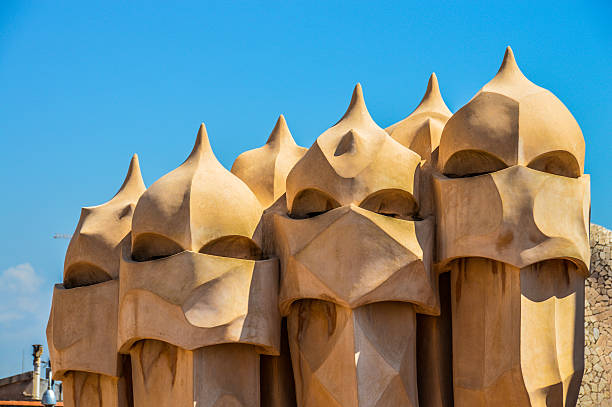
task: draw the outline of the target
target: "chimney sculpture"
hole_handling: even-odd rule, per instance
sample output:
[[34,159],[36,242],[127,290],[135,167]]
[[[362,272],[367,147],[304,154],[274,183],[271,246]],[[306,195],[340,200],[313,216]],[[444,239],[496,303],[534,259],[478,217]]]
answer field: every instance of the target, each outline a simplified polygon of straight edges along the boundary
[[[280,115],[265,145],[259,148],[247,151],[239,155],[233,164],[231,172],[245,182],[257,197],[262,205],[266,210],[258,231],[262,239],[262,249],[265,255],[275,256],[275,249],[273,227],[273,214],[279,212],[287,214],[285,195],[286,181],[288,173],[295,164],[305,153],[307,149],[297,145],[293,139],[283,115]],[[261,355],[261,404],[267,407],[292,407],[295,403],[295,393],[286,327],[286,322],[284,318],[281,324],[281,334],[280,355]]]
[[221,166],[213,154],[204,125],[201,125],[192,152],[183,164],[157,181],[142,195],[135,209],[132,225],[132,244],[121,257],[119,328],[118,332],[120,351],[131,354],[135,406],[209,407],[227,405],[259,407],[259,353],[278,354],[280,322],[277,305],[278,275],[278,259],[264,259],[255,232],[260,220],[262,209],[256,197],[242,181]]
[[305,154],[306,149],[297,145],[291,135],[284,117],[280,115],[273,130],[264,146],[243,153],[235,160],[231,171],[248,185],[258,198],[263,207],[267,208],[285,193],[286,178],[293,165]]
[[[452,349],[451,330],[450,283],[448,274],[439,275],[440,316],[421,314],[417,315],[417,364],[428,368],[418,370],[419,394],[419,401],[422,405],[430,407],[452,407],[453,401],[451,353]],[[444,126],[452,115],[441,95],[436,74],[431,73],[425,94],[417,107],[409,116],[386,129],[391,136],[403,145],[417,152],[423,159],[416,172],[419,201],[419,211],[421,217],[434,216],[435,210],[432,176],[436,171],[440,139]],[[437,276],[439,271],[434,265],[434,271]]]
[[438,313],[437,290],[431,269],[434,225],[432,219],[418,220],[418,204],[414,194],[414,174],[421,157],[394,140],[372,120],[366,108],[361,87],[358,83],[346,113],[339,122],[320,136],[289,174],[287,180],[287,215],[275,216],[275,232],[282,265],[280,308],[288,320],[288,331],[299,407],[380,405],[397,406],[417,406],[416,351],[416,313]]
[[82,208],[80,219],[67,251],[64,269],[64,283],[55,285],[52,307],[47,330],[47,337],[56,380],[62,380],[65,388],[65,405],[77,407],[126,407],[131,394],[129,369],[125,369],[117,350],[117,314],[119,287],[119,258],[123,246],[129,246],[129,235],[132,217],[136,202],[145,189],[140,172],[138,157],[133,155],[125,181],[115,196],[107,203],[98,206]]
[[533,84],[519,71],[512,50],[508,48],[499,72],[476,96],[447,122],[441,138],[438,163],[441,174],[435,178],[438,234],[438,260],[451,274],[454,399],[456,407],[503,406],[574,406],[577,400],[583,369],[583,335],[584,281],[589,265],[589,176],[583,174],[585,145],[579,126],[564,105],[550,92]]
[[431,76],[424,98],[412,114],[384,130],[373,121],[365,105],[360,84],[356,86],[346,114],[333,126],[321,134],[307,150],[296,145],[281,115],[265,146],[240,154],[229,172],[214,157],[204,125],[200,127],[194,148],[185,162],[145,190],[135,156],[121,191],[107,204],[84,209],[66,256],[63,283],[56,285],[47,333],[55,379],[64,380],[66,407],[328,407],[493,407],[574,407],[583,373],[584,278],[589,274],[589,176],[584,174],[584,138],[573,116],[553,94],[524,78],[509,47],[498,74],[453,115],[442,99],[435,74]]
[[41,366],[41,356],[43,352],[43,346],[39,344],[34,344],[36,345],[32,345],[33,349],[33,368],[32,393],[32,397],[36,400],[40,400],[40,380],[41,370],[40,372]]
[[425,94],[417,107],[409,116],[397,123],[385,129],[389,135],[401,144],[419,154],[424,161],[432,161],[432,155],[439,146],[441,134],[444,126],[452,114],[444,102],[440,91],[437,77],[435,73],[431,73]]

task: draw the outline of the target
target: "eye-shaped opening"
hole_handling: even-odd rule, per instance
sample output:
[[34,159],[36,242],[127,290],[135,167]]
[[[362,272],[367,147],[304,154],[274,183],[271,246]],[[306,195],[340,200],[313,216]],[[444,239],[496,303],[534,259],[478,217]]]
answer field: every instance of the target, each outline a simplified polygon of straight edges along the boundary
[[245,236],[231,235],[219,238],[209,242],[202,247],[199,252],[203,254],[250,260],[259,260],[263,259],[263,253],[259,246],[251,239]]
[[559,150],[542,154],[531,161],[527,166],[532,169],[557,175],[574,178],[580,177],[580,167],[577,160],[572,154],[566,151]]
[[409,192],[397,189],[387,189],[375,192],[364,199],[359,206],[364,209],[383,215],[395,218],[410,220],[415,220],[419,219],[417,215],[418,213],[418,205],[413,196]]
[[70,266],[66,272],[63,284],[66,289],[71,289],[71,288],[87,286],[96,284],[111,280],[111,276],[105,271],[99,267],[89,263],[81,262]]
[[172,240],[160,235],[147,233],[149,234],[140,234],[135,240],[132,246],[132,260],[140,262],[153,260],[167,257],[182,252],[183,248],[177,243]]
[[129,216],[133,214],[133,212],[135,205],[131,203],[120,209],[116,212],[117,216],[117,219],[120,220],[127,216]]
[[333,209],[340,207],[340,205],[337,201],[327,194],[317,189],[306,189],[299,192],[293,201],[293,204],[290,212],[290,216],[297,219],[301,219],[314,217]]
[[453,154],[446,163],[443,170],[443,174],[449,177],[454,178],[476,176],[501,170],[508,167],[502,160],[494,155],[484,151],[478,150],[462,150]]

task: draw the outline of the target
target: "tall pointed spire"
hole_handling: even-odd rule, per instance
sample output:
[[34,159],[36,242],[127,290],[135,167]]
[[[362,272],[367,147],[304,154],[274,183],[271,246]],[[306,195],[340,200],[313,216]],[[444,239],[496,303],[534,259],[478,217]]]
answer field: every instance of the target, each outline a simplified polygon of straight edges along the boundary
[[354,89],[350,103],[345,113],[338,123],[345,120],[355,120],[359,121],[366,120],[373,121],[367,109],[364,98],[361,84],[357,83]]
[[[145,191],[138,201],[134,212],[132,224],[132,253],[135,258],[149,258],[149,255],[162,256],[158,250],[171,252],[179,247],[185,250],[198,250],[209,241],[225,235],[238,235],[250,237],[259,219],[262,209],[255,196],[243,182],[224,168],[214,155],[210,144],[205,125],[201,123],[192,152],[181,165],[159,179]],[[152,233],[168,239],[176,244],[161,248],[148,244],[148,237]]]
[[441,94],[436,74],[432,73],[429,79],[426,91],[420,103],[411,115],[429,112],[436,112],[446,116],[451,116],[452,113],[445,103]]
[[431,160],[431,153],[438,147],[442,129],[452,114],[442,98],[436,74],[432,73],[429,79],[426,91],[421,101],[417,107],[412,113],[402,120],[386,128],[386,132],[394,139],[406,147],[418,153],[423,160]]
[[[132,220],[132,209],[146,189],[141,175],[138,157],[135,153],[132,158],[124,181],[119,190],[111,200],[99,205],[82,208],[80,219],[67,250],[64,265],[64,282],[67,287],[82,286],[104,281],[118,276],[119,268],[119,247],[120,243],[130,231]],[[89,265],[85,268],[83,264]]]
[[510,46],[507,46],[505,52],[503,60],[498,72],[503,74],[512,72],[513,73],[522,73],[520,69],[517,64],[513,51]]
[[216,162],[216,158],[212,150],[206,129],[205,123],[201,123],[199,128],[194,146],[191,152],[186,161],[186,162],[193,158],[201,158],[205,156],[208,158],[213,158]]
[[511,97],[519,98],[532,92],[542,90],[539,86],[535,85],[524,76],[517,63],[513,51],[509,45],[506,49],[502,63],[495,77],[480,90],[486,92],[494,92],[504,94]]
[[507,46],[502,63],[500,67],[496,76],[499,80],[511,80],[520,77],[526,79],[518,66],[513,52],[510,46]]
[[271,146],[274,148],[279,148],[286,145],[293,146],[297,145],[294,140],[291,134],[283,114],[281,114],[277,120],[275,126],[270,134],[266,144]]
[[118,199],[130,198],[134,196],[139,196],[147,189],[142,178],[139,162],[138,155],[134,154],[131,159],[126,177],[119,190],[111,200]]
[[368,111],[365,103],[361,84],[357,83],[354,89],[350,103],[343,117],[335,124],[319,136],[315,142],[336,173],[345,178],[352,178],[370,164],[382,146],[387,142],[388,134],[373,120]]
[[259,148],[247,151],[239,155],[232,166],[231,172],[247,184],[257,197],[264,208],[270,207],[285,191],[285,183],[287,175],[296,162],[305,154],[306,149],[297,145],[290,132],[285,119],[282,113],[278,118],[274,127],[265,145]]

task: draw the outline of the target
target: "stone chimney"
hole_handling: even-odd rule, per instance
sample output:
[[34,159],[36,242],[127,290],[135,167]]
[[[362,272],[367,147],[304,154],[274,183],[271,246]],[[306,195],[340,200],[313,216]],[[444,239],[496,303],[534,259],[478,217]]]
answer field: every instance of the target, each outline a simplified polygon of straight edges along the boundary
[[43,352],[43,345],[37,344],[32,345],[33,349],[33,374],[32,395],[35,400],[40,400],[40,382],[41,356]]

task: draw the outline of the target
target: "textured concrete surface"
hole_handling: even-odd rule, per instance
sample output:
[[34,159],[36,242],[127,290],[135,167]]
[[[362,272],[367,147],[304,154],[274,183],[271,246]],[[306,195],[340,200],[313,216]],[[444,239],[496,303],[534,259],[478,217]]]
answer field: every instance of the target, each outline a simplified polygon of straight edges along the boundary
[[611,257],[612,245],[612,231],[600,226],[591,224],[590,231],[590,243],[592,252],[591,263],[591,276],[586,280],[585,289],[585,372],[580,393],[578,406],[598,406],[605,407],[612,406],[611,389],[612,355],[612,310],[610,303],[612,296],[612,261]]

